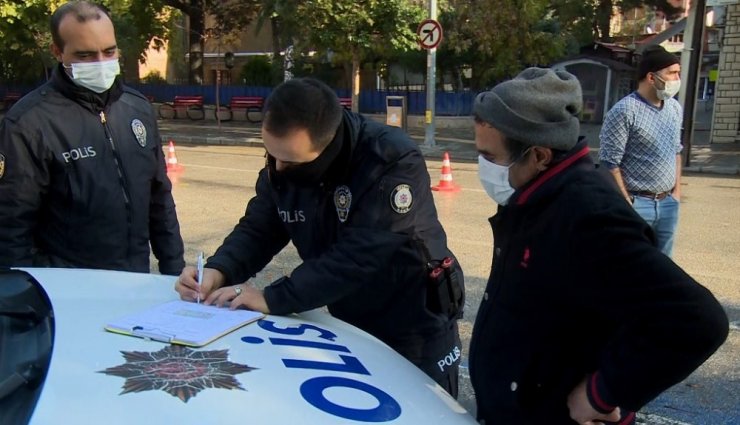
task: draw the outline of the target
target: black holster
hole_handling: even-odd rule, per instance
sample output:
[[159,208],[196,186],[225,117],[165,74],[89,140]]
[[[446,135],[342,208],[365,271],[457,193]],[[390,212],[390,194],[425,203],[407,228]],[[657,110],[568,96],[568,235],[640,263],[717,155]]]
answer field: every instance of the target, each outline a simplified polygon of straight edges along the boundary
[[462,317],[464,298],[460,273],[458,273],[458,267],[456,261],[453,257],[446,257],[441,260],[432,260],[427,263],[428,278],[427,283],[427,308],[432,312],[446,315],[450,319]]

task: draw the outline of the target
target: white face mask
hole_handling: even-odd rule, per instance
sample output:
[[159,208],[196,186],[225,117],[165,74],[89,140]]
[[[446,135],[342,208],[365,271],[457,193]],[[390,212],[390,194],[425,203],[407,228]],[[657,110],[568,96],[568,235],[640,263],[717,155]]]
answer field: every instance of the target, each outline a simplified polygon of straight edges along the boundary
[[663,89],[656,89],[657,97],[661,100],[666,100],[671,98],[675,96],[680,90],[681,84],[681,80],[674,80],[666,81],[656,75],[656,78],[665,84]]
[[96,62],[86,62],[72,63],[71,66],[63,66],[71,71],[71,76],[73,81],[78,85],[98,93],[106,92],[112,85],[116,77],[120,72],[120,68],[118,59],[111,59],[111,60]]
[[513,164],[506,166],[502,166],[489,161],[479,154],[478,161],[479,168],[478,170],[479,178],[483,187],[490,198],[491,198],[498,204],[503,206],[507,204],[509,199],[515,190],[509,185],[509,169]]

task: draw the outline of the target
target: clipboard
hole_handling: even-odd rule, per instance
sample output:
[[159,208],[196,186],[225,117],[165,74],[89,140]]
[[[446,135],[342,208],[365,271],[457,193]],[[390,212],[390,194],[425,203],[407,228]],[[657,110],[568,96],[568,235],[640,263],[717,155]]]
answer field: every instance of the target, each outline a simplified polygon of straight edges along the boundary
[[226,307],[219,307],[178,300],[154,306],[146,310],[131,314],[109,322],[104,327],[105,331],[168,343],[196,347],[201,347],[241,327],[265,317],[263,313],[247,310],[231,310]]

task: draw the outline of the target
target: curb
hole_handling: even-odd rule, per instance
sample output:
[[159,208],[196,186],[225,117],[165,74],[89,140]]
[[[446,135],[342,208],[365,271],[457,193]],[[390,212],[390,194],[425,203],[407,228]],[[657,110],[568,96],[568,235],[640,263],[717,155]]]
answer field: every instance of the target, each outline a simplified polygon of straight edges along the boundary
[[[440,137],[435,137],[436,146],[432,147],[425,146],[425,135],[409,134],[410,139],[414,140],[425,158],[436,160],[441,160],[441,155],[446,151],[450,152],[456,160],[475,161],[477,157],[474,141],[460,138]],[[259,147],[264,147],[261,138],[251,137],[236,138],[232,137],[209,137],[185,135],[181,133],[169,133],[160,131],[161,145],[166,146],[169,140],[175,140],[178,144],[193,145],[209,145]],[[725,166],[704,164],[700,165],[684,166],[682,170],[688,173],[707,174],[729,176],[740,176],[740,166]]]
[[167,144],[169,140],[174,140],[179,145],[211,145],[234,146],[259,147],[265,146],[260,138],[246,137],[240,140],[230,137],[213,137],[191,136],[184,136],[180,134],[168,134],[160,133],[160,137],[163,147]]
[[740,167],[723,166],[705,165],[700,166],[693,166],[683,167],[682,170],[686,172],[707,174],[730,175],[740,175]]

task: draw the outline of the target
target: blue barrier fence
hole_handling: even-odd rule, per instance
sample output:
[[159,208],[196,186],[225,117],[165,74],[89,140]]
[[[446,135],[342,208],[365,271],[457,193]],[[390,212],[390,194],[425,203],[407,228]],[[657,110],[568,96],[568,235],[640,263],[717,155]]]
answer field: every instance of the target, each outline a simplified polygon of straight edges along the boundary
[[[379,91],[363,90],[360,94],[360,101],[359,110],[363,113],[386,113],[386,96],[406,96],[408,115],[424,115],[426,108],[426,92],[398,91]],[[202,95],[206,104],[216,104],[215,86],[128,84],[133,88],[148,96],[152,96],[155,102],[171,102],[176,95]],[[438,91],[435,95],[435,101],[436,115],[451,116],[468,116],[472,114],[472,105],[476,93],[470,92],[442,92]],[[227,104],[232,96],[257,96],[268,97],[273,88],[267,87],[237,86],[220,86],[219,99],[221,104]],[[0,100],[7,92],[27,93],[34,87],[0,87]],[[338,97],[351,97],[350,90],[337,90]]]

